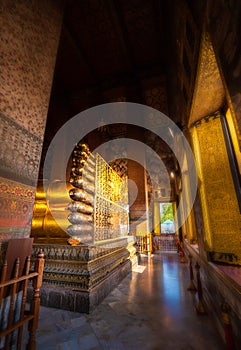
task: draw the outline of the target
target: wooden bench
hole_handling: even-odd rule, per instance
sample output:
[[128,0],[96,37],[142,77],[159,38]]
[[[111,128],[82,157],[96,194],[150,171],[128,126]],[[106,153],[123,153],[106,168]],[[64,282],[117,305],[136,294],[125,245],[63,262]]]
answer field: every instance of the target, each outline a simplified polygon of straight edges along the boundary
[[[28,326],[28,337],[27,350],[36,350],[36,332],[38,324],[40,301],[40,288],[42,284],[42,280],[44,264],[44,256],[42,252],[39,252],[35,261],[33,270],[30,269],[31,263],[32,244],[33,238],[26,238],[24,239],[13,239],[9,241],[5,261],[1,269],[0,284],[0,349],[8,350],[9,349],[21,349],[23,334],[23,328],[26,323]],[[27,292],[30,280],[32,284],[32,296],[27,304]]]

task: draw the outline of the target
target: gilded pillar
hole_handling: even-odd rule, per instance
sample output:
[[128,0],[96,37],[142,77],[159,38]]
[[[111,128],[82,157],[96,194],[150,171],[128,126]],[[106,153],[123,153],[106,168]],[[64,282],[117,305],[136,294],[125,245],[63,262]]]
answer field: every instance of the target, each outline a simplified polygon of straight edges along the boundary
[[160,207],[159,202],[154,202],[154,214],[153,218],[154,224],[154,233],[160,235],[161,231],[160,233]]
[[190,213],[187,218],[185,224],[185,231],[186,237],[190,243],[196,241],[195,222],[195,220],[193,212],[191,209],[190,204],[190,192],[191,190],[189,180],[188,172],[185,172],[181,175],[183,175],[183,189],[182,196],[184,196],[185,206],[184,206],[186,211]]

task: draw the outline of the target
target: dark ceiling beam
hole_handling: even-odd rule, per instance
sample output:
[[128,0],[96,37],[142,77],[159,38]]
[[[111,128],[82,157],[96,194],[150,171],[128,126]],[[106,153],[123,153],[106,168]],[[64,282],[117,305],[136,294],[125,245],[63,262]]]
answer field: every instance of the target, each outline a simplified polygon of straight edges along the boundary
[[113,77],[112,79],[106,80],[102,82],[101,81],[94,85],[90,86],[86,86],[85,88],[72,91],[72,95],[68,97],[78,98],[78,96],[82,96],[86,94],[86,93],[90,94],[94,94],[98,91],[105,91],[113,89],[120,87],[126,88],[133,87],[137,87],[138,93],[141,98],[142,94],[140,82],[146,79],[150,79],[155,78],[158,76],[163,77],[163,72],[160,66],[156,66],[150,65],[143,68],[139,71],[135,71],[134,75],[130,74],[127,72],[118,77]]
[[113,1],[114,0],[107,0],[106,2],[108,5],[111,18],[115,28],[115,30],[118,36],[120,46],[126,63],[129,70],[133,72],[134,67],[133,60],[131,56],[131,52],[129,43],[128,38],[127,31],[124,24],[123,18],[121,18],[120,11],[119,6],[118,8],[118,3]]
[[63,30],[64,28],[65,32],[72,44],[75,48],[79,56],[85,63],[88,68],[89,71],[92,76],[92,77],[97,84],[99,82],[99,78],[97,73],[94,67],[90,62],[90,61],[80,43],[76,38],[69,27],[68,27],[65,22],[63,25]]
[[177,48],[176,43],[176,22],[175,20],[177,4],[179,0],[173,0],[172,2],[159,0],[155,0],[154,3],[154,7],[155,17],[158,28],[159,34],[162,39],[160,45],[160,49],[165,52],[166,62],[165,60],[166,82],[166,92],[167,96],[168,112],[170,116],[175,119],[174,116],[176,115],[175,110],[177,104],[176,99],[177,94],[178,96],[177,85],[177,79],[178,75],[177,68],[177,54],[176,52]]
[[108,0],[106,1],[108,5],[110,10],[110,14],[112,18],[113,23],[118,36],[120,45],[123,53],[123,56],[127,65],[132,81],[135,82],[136,92],[137,93],[139,102],[142,102],[143,95],[139,77],[136,71],[135,63],[132,56],[131,52],[132,52],[125,23],[124,22],[123,18],[121,15],[121,11],[119,6],[118,1]]
[[[169,47],[169,30],[170,30],[168,21],[167,20],[167,12],[166,8],[165,1],[158,0],[154,0],[153,3],[153,17],[155,21],[156,31],[157,35],[160,40],[160,41],[157,46],[158,51],[163,63],[163,58],[164,56],[164,61],[166,65],[166,57],[169,57],[167,51]],[[164,66],[164,72],[165,70],[166,66],[165,68]]]

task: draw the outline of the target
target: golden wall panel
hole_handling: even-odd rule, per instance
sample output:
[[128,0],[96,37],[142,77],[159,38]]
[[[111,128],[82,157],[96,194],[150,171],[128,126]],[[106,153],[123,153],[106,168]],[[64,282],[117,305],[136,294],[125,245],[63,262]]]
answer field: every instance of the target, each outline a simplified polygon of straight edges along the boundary
[[239,146],[241,151],[241,88],[240,84],[241,74],[240,45],[241,47],[240,26],[241,1],[227,1],[213,0],[208,2],[207,15],[209,18],[210,35],[213,41],[216,55],[218,55],[220,64],[222,68],[222,73],[225,80],[228,95],[230,95],[229,104],[231,104],[235,114],[236,121],[235,125],[237,134],[239,141]]
[[223,133],[221,121],[219,117],[215,116],[201,121],[192,131],[194,150],[197,162],[197,169],[200,183],[199,187],[204,221],[205,240],[207,250],[210,251],[233,254],[235,257],[235,262],[241,263],[241,251],[239,234],[241,229],[240,215],[238,203],[232,176]]
[[226,113],[226,118],[230,134],[234,150],[236,157],[239,170],[240,175],[241,173],[241,147],[239,147],[239,142],[238,135],[236,131],[236,122],[234,114],[231,109],[228,109]]
[[208,33],[204,32],[202,37],[198,67],[197,76],[195,84],[194,94],[189,121],[189,125],[206,116],[214,112],[215,112],[223,106],[225,99],[225,92],[215,55]]
[[202,180],[203,177],[201,163],[201,154],[200,150],[198,137],[198,133],[196,128],[193,128],[192,131],[193,145],[196,162],[197,173],[199,182],[199,195],[202,209],[203,225],[204,229],[203,236],[204,234],[203,239],[206,245],[211,248],[212,246],[212,237],[211,237],[209,221],[208,210],[206,203],[205,187]]

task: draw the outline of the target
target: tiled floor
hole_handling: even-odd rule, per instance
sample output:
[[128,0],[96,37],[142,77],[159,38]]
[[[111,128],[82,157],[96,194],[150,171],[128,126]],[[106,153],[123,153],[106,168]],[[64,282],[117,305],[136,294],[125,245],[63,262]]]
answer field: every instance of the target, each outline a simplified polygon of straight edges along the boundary
[[197,315],[194,308],[195,300],[195,295],[187,290],[189,274],[187,264],[181,264],[176,253],[157,255],[153,257],[142,257],[140,263],[104,301],[89,315],[76,313],[50,308],[41,307],[39,326],[37,334],[37,350],[73,350],[77,349],[86,350],[106,349],[111,350],[128,350],[132,349],[149,350],[169,349],[174,350],[221,350],[225,348],[213,323],[211,312],[207,315]]

